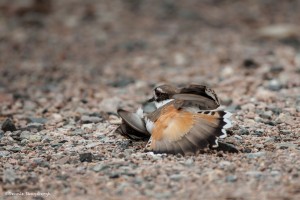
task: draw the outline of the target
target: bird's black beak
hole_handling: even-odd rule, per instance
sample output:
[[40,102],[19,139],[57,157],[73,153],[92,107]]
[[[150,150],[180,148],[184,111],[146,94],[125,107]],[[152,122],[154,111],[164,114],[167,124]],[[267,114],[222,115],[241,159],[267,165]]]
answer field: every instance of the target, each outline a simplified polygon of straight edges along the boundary
[[155,98],[153,97],[149,99],[148,102],[152,102],[155,101]]

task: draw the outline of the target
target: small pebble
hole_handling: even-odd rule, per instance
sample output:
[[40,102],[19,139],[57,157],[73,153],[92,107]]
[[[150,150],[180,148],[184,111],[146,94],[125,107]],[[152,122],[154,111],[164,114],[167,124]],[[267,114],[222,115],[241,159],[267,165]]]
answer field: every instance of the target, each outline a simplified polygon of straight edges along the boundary
[[277,148],[282,149],[294,149],[298,146],[296,144],[290,143],[278,143],[280,144],[276,144]]
[[263,129],[257,129],[257,131],[256,129],[252,135],[261,136],[263,135],[264,131]]
[[48,120],[44,118],[40,118],[30,117],[26,120],[30,123],[34,123],[45,124],[47,121]]
[[75,136],[81,136],[85,134],[85,131],[81,129],[76,129],[70,133],[72,134],[70,135]]
[[271,138],[267,138],[264,142],[265,143],[274,143],[275,139],[274,137],[269,137]]
[[250,133],[248,129],[242,128],[239,130],[239,134],[242,135],[249,135]]
[[227,181],[225,182],[236,182],[237,180],[237,176],[233,175],[228,175],[230,176],[226,176],[225,180]]
[[264,123],[269,125],[272,126],[276,126],[278,123],[275,121],[265,121]]
[[242,137],[238,135],[234,135],[235,138],[239,140],[240,140],[244,139]]
[[21,148],[17,146],[14,146],[8,150],[13,152],[15,152],[13,153],[20,152],[22,149]]
[[109,84],[114,87],[121,87],[119,88],[125,87],[130,84],[132,84],[136,81],[132,78],[128,77],[122,77],[117,80]]
[[5,169],[3,173],[3,182],[6,183],[14,183],[17,178],[17,175],[14,169],[10,168],[6,169]]
[[282,87],[282,84],[278,81],[280,80],[274,79],[272,80],[271,80],[268,82],[267,87],[269,90],[275,91],[279,91]]
[[90,124],[83,124],[81,127],[81,129],[85,130],[85,129],[89,130],[93,129],[93,124],[92,123]]
[[0,157],[5,157],[10,155],[10,152],[8,151],[0,151]]
[[261,178],[263,174],[262,172],[258,171],[250,171],[246,172],[246,175],[257,178]]
[[38,123],[34,122],[35,123],[31,123],[27,124],[26,128],[27,126],[27,129],[32,130],[30,129],[35,129],[39,131],[41,131],[43,129],[44,125],[42,123]]
[[169,180],[175,181],[179,181],[184,177],[180,174],[174,174],[169,177],[171,179]]
[[254,121],[257,122],[262,122],[262,119],[260,117],[256,116],[255,118],[254,116]]
[[261,118],[266,119],[271,119],[273,114],[273,112],[271,111],[267,111],[260,114],[260,116]]
[[104,164],[100,164],[102,163],[95,165],[92,169],[93,171],[98,172],[102,171],[109,168],[109,166]]
[[287,114],[281,113],[280,114],[276,119],[275,121],[280,124],[281,123],[286,123],[292,121],[291,118],[291,116]]
[[23,139],[28,139],[32,133],[28,131],[22,131],[20,135],[20,138]]
[[43,138],[39,135],[30,135],[28,139],[30,142],[40,142],[42,139]]
[[280,133],[284,135],[288,135],[291,134],[291,131],[287,130],[280,130]]
[[243,65],[244,67],[249,69],[252,68],[257,68],[258,67],[258,63],[253,59],[251,58],[247,58],[249,59],[246,59],[243,61]]
[[270,172],[271,176],[273,176],[273,177],[281,175],[280,171],[277,171],[275,170]]
[[90,123],[97,123],[103,121],[103,119],[99,117],[95,116],[87,116],[85,115],[81,117],[82,124],[83,123],[87,124]]
[[248,153],[246,154],[247,158],[252,158],[250,159],[257,158],[261,157],[265,155],[265,152],[257,152],[255,153]]
[[194,165],[194,160],[190,158],[188,159],[184,162],[184,165],[189,167]]
[[81,153],[83,154],[79,154],[79,160],[82,162],[92,162],[92,154],[90,153]]
[[111,173],[113,174],[109,175],[109,178],[113,179],[121,177],[120,176],[120,174],[118,173]]
[[284,67],[280,65],[273,65],[272,67],[271,65],[270,72],[277,73],[278,73],[284,70]]

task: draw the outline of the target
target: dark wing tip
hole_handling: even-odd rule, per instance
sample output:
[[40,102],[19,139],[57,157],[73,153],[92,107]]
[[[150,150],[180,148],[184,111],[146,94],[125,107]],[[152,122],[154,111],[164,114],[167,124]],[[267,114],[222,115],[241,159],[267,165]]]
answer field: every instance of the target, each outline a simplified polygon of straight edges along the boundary
[[142,119],[135,113],[130,112],[122,109],[118,109],[117,111],[118,115],[122,118],[123,122],[124,123],[129,126],[133,129],[146,135],[150,136],[150,135],[147,130],[144,122],[143,119]]
[[124,123],[122,124],[117,128],[116,132],[118,132],[123,136],[129,139],[136,140],[148,140],[149,138],[149,136],[145,134],[134,129],[128,125]]

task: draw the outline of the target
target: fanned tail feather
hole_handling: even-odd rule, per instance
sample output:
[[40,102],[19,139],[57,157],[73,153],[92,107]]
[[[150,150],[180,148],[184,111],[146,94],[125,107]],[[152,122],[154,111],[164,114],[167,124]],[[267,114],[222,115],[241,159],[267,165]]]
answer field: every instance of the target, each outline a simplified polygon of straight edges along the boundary
[[[194,121],[190,128],[186,132],[182,131],[181,127],[185,127],[184,120],[180,119],[180,115],[177,116],[176,123],[170,123],[168,129],[164,129],[169,131],[158,133],[163,135],[156,137],[151,137],[151,144],[147,145],[147,150],[156,152],[157,153],[170,153],[175,154],[179,153],[183,154],[190,153],[188,152],[194,153],[200,149],[203,149],[210,146],[211,147],[218,148],[218,138],[223,138],[227,136],[226,129],[231,127],[231,123],[229,119],[231,115],[229,112],[223,111],[201,111],[193,115],[193,119]],[[154,129],[154,134],[156,134]]]

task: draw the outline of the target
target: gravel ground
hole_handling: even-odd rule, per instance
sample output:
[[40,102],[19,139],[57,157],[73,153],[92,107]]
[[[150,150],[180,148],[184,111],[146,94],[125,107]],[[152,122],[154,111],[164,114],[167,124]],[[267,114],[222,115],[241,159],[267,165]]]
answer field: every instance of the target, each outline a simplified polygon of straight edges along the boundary
[[[299,33],[300,1],[272,1],[248,0],[240,2],[232,0],[220,1],[127,0],[97,1],[93,0],[45,1],[37,0],[35,4],[28,0],[0,0],[0,126],[0,199],[205,199],[300,199],[300,37]],[[121,107],[133,111],[151,95],[152,88],[159,83],[171,83],[179,86],[190,83],[206,84],[216,91],[226,109],[234,113],[232,119],[234,125],[225,141],[235,145],[241,152],[236,154],[209,151],[195,156],[159,155],[142,152],[146,142],[131,142],[114,132],[121,120],[116,115],[116,108]]]

